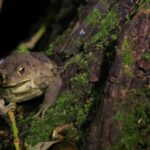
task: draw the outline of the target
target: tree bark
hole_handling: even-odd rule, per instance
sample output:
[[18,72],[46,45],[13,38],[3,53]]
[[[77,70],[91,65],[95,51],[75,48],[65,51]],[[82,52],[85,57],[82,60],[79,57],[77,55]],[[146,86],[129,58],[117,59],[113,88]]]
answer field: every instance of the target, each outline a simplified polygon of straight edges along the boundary
[[[91,67],[91,73],[93,78],[89,81],[98,82],[98,83],[104,85],[98,90],[104,92],[101,96],[99,100],[100,101],[96,112],[90,114],[95,119],[91,119],[91,123],[87,128],[87,135],[86,139],[80,149],[95,150],[102,149],[107,150],[116,144],[122,133],[124,126],[125,122],[116,120],[115,116],[118,112],[128,116],[128,111],[135,109],[134,106],[137,102],[138,94],[137,90],[141,90],[141,92],[146,93],[141,89],[145,89],[149,91],[150,62],[143,57],[149,53],[150,45],[149,46],[150,41],[149,37],[150,29],[150,13],[149,9],[142,8],[143,3],[140,1],[107,1],[107,5],[104,4],[103,1],[94,2],[90,1],[85,10],[83,14],[77,23],[75,29],[68,39],[67,43],[65,43],[63,49],[59,49],[61,54],[69,49],[68,55],[77,54],[82,50],[87,51],[92,49],[92,53],[96,51],[96,47],[97,43],[101,43],[102,47],[100,55],[95,56],[98,62],[94,67],[98,69],[93,70]],[[119,25],[115,26],[114,32],[117,30],[118,37],[115,42],[110,38],[110,34],[105,36],[104,39],[100,39],[94,43],[90,44],[87,48],[84,49],[85,39],[92,39],[92,36],[101,30],[101,26],[100,29],[96,24],[94,27],[88,26],[82,16],[87,16],[96,8],[103,15],[102,20],[98,23],[100,24],[107,15],[110,12],[114,9],[118,9],[119,18]],[[109,58],[114,60],[112,62],[105,56],[110,48],[116,52]],[[74,41],[80,41],[81,41],[79,45],[76,46]],[[79,35],[82,30],[85,35],[83,36]],[[142,98],[147,99],[150,97],[147,95]],[[139,97],[139,103],[143,103],[141,99]],[[137,149],[139,143],[134,145]],[[123,143],[120,147],[126,147]],[[131,18],[127,21],[127,16]],[[108,68],[104,68],[105,65]],[[125,110],[126,106],[128,110]],[[108,43],[106,44],[105,39]]]

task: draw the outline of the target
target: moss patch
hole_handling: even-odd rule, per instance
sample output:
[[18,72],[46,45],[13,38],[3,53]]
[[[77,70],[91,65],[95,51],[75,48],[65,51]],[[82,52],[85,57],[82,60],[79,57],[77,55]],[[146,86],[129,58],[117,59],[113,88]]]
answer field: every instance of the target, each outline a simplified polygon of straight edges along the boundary
[[14,50],[15,52],[24,53],[31,51],[25,46],[23,45],[25,44],[21,44],[16,48],[18,49]]
[[91,99],[85,99],[87,100],[83,101],[83,96],[82,98],[72,90],[67,90],[62,93],[58,99],[54,107],[50,108],[47,112],[43,120],[39,119],[40,120],[33,120],[31,125],[30,130],[26,139],[26,142],[32,145],[34,145],[39,142],[44,141],[45,141],[52,138],[51,136],[53,131],[57,126],[72,122],[74,123],[74,125],[80,126],[86,119],[88,112],[88,111],[91,106]]
[[114,31],[112,35],[111,33],[118,25],[118,12],[116,10],[112,10],[108,12],[106,16],[102,19],[99,25],[99,32],[92,37],[92,40],[91,38],[92,43],[95,43],[99,41],[103,41],[104,39],[110,37],[111,39],[111,37],[116,40],[117,36],[115,32]]
[[[92,95],[92,86],[89,82],[88,75],[89,68],[88,67],[93,55],[90,53],[85,54],[81,53],[81,54],[75,56],[66,63],[65,68],[66,70],[70,65],[75,63],[79,65],[79,66],[82,71],[75,74],[70,80],[70,85],[71,85],[70,89],[67,89],[62,92],[58,98],[54,106],[49,109],[46,113],[44,119],[34,120],[32,122],[28,135],[26,139],[26,142],[32,145],[34,145],[39,142],[44,141],[45,141],[52,138],[51,136],[54,129],[58,126],[68,123],[73,123],[74,126],[78,127],[82,126],[82,125],[87,119],[88,114],[93,104],[94,97]],[[83,137],[83,134],[78,131],[78,135],[82,135]]]
[[122,43],[123,58],[123,60],[124,64],[130,66],[132,66],[134,64],[134,60],[132,52],[133,51],[133,47],[130,40],[125,36]]
[[94,8],[90,15],[87,16],[85,20],[86,24],[93,26],[97,25],[99,22],[101,18],[101,16],[100,11],[96,8]]
[[118,32],[117,28],[119,23],[118,8],[117,4],[113,9],[109,8],[110,6],[105,0],[101,2],[108,11],[109,9],[109,11],[102,14],[101,14],[100,10],[97,9],[99,8],[94,8],[91,14],[86,18],[85,17],[85,22],[89,28],[93,27],[94,31],[92,35],[88,39],[84,39],[84,47],[85,49],[91,45],[95,44],[97,48],[98,47],[104,47],[108,46],[110,42],[115,41],[116,41],[118,36]]
[[45,52],[47,56],[52,56],[54,53],[54,44],[50,44],[49,47]]
[[126,75],[130,76],[131,78],[133,75],[133,68],[132,68],[134,64],[133,49],[133,44],[131,40],[129,40],[129,39],[126,35],[123,39],[121,47],[123,60],[124,66],[124,68],[123,68]]
[[143,57],[146,61],[150,61],[150,52],[145,52],[143,55]]
[[150,145],[150,138],[149,134],[150,130],[150,104],[148,96],[148,89],[136,89],[131,91],[130,99],[132,104],[132,106],[130,106],[130,111],[129,109],[129,105],[127,104],[123,105],[123,107],[124,113],[123,111],[117,112],[114,118],[123,125],[121,132],[121,134],[118,140],[117,144],[112,147],[112,150],[118,150],[122,149],[127,150],[133,150],[137,149],[142,150],[140,149],[145,150],[149,149]]
[[138,5],[140,10],[147,9],[149,9],[150,4],[150,0],[143,0],[145,1],[140,1]]
[[68,66],[72,64],[78,64],[79,65],[82,70],[83,68],[85,72],[86,70],[88,74],[89,69],[89,65],[90,63],[94,58],[94,56],[92,52],[88,52],[90,53],[80,53],[71,58],[69,61],[67,61],[64,67],[66,70]]

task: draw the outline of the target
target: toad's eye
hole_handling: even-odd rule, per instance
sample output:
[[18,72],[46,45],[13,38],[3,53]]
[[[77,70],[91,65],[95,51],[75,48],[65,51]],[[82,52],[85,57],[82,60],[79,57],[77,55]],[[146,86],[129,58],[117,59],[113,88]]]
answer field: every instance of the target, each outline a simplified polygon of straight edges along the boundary
[[25,68],[23,67],[19,67],[18,71],[21,75],[22,74],[25,72]]

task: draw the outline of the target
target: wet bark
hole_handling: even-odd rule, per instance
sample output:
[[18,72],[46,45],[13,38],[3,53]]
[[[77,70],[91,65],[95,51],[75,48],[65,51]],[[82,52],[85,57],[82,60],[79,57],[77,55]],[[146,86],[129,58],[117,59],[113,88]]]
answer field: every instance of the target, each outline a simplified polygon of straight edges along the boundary
[[[87,141],[86,149],[91,150],[95,150],[102,149],[106,150],[110,149],[112,145],[114,145],[119,137],[123,125],[119,123],[113,118],[117,112],[123,112],[120,106],[125,103],[129,106],[127,109],[131,110],[133,105],[132,102],[132,98],[130,97],[131,91],[146,88],[148,91],[149,89],[150,62],[144,59],[143,57],[145,53],[149,53],[150,45],[149,46],[150,41],[149,37],[150,27],[150,13],[150,10],[141,11],[135,14],[134,16],[125,27],[123,27],[122,31],[119,36],[119,43],[117,47],[116,55],[112,66],[109,72],[107,79],[104,95],[102,98],[102,102],[99,107],[94,120],[90,125],[89,134]],[[131,46],[129,52],[132,58],[132,64],[126,64],[125,59],[126,52],[128,48],[124,48],[123,46],[125,39],[129,39],[129,45]],[[138,92],[133,96],[138,95]],[[148,94],[146,98],[149,98]]]
[[[82,144],[81,149],[94,150],[102,149],[107,150],[117,143],[117,141],[120,136],[123,124],[115,120],[114,117],[117,112],[125,113],[129,112],[122,109],[122,105],[126,104],[128,105],[127,109],[131,110],[133,106],[131,97],[132,93],[131,91],[137,91],[135,90],[146,88],[148,91],[149,89],[150,62],[142,57],[147,53],[149,53],[150,45],[150,40],[149,36],[150,30],[150,10],[142,10],[136,8],[140,1],[124,1],[108,1],[108,6],[104,5],[101,1],[95,2],[89,1],[89,4],[80,18],[74,30],[68,39],[63,48],[55,50],[60,54],[64,55],[63,54],[66,49],[70,50],[67,57],[74,55],[82,51],[87,51],[92,48],[93,51],[96,51],[95,44],[91,45],[86,49],[83,48],[84,43],[83,39],[92,37],[99,30],[96,26],[92,28],[88,27],[83,20],[83,16],[88,16],[92,9],[96,8],[104,15],[108,13],[111,9],[115,8],[118,3],[119,7],[119,25],[116,29],[120,31],[119,32],[117,41],[115,45],[113,45],[115,50],[115,54],[113,54],[113,62],[108,65],[106,61],[109,61],[104,57],[111,45],[111,39],[108,45],[104,48],[100,54],[95,56],[95,61],[97,58],[98,63],[91,66],[98,66],[93,71],[91,67],[91,75],[92,79],[90,81],[99,83],[103,85],[99,90],[99,91],[103,90],[103,93],[99,100],[100,101],[98,106],[96,106],[97,110],[90,114],[93,118],[90,123],[87,127],[87,135],[85,140]],[[79,40],[83,41],[78,46],[74,45],[74,41],[78,41]],[[126,17],[132,15],[127,23]],[[83,36],[80,35],[81,31],[84,31],[85,35]],[[139,93],[133,94],[136,97]],[[104,66],[108,66],[107,70]],[[148,94],[146,97],[149,98]]]

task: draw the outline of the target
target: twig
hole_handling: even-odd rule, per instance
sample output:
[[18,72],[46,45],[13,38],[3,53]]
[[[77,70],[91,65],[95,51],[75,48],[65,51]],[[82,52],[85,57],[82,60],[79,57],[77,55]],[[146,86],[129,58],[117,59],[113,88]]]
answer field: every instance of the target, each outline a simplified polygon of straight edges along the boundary
[[16,150],[20,150],[20,140],[18,134],[18,127],[17,129],[15,117],[13,111],[8,111],[8,115],[11,122],[11,128],[13,133],[14,141],[14,145]]

